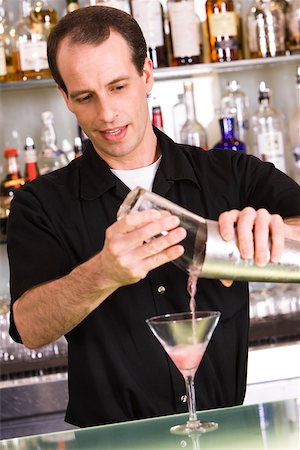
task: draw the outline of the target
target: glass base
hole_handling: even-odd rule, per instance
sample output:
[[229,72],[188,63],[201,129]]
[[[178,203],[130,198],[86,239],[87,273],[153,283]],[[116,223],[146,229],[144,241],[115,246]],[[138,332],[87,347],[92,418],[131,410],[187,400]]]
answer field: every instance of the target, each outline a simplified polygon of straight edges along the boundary
[[190,435],[193,434],[201,434],[216,430],[218,428],[218,424],[214,422],[204,422],[196,420],[197,421],[189,421],[184,424],[171,427],[170,431],[174,434]]

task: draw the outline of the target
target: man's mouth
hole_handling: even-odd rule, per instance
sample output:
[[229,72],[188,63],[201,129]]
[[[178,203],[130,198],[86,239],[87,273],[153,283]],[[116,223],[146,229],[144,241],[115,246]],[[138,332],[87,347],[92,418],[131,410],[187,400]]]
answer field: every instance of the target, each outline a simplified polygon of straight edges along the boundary
[[114,140],[114,141],[118,140],[123,139],[125,135],[127,130],[127,126],[121,126],[123,127],[112,128],[114,129],[109,129],[101,131],[102,136],[106,139],[109,140]]

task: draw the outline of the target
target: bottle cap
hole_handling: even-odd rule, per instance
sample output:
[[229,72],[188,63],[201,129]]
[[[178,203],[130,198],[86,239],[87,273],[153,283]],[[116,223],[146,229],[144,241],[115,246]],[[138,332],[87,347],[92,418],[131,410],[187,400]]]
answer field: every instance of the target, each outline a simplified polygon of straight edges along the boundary
[[4,156],[7,158],[13,156],[18,156],[18,150],[15,148],[8,148],[4,150]]
[[45,122],[49,120],[53,120],[53,113],[50,111],[45,111],[41,113],[41,118],[43,122]]
[[25,139],[25,149],[27,149],[31,147],[34,147],[34,141],[31,137],[27,136]]
[[237,92],[235,91],[239,90],[240,86],[239,82],[236,80],[232,80],[228,82],[227,86],[230,92]]
[[269,99],[271,94],[271,90],[267,87],[265,82],[263,81],[261,81],[259,85],[259,101],[263,100],[264,99]]

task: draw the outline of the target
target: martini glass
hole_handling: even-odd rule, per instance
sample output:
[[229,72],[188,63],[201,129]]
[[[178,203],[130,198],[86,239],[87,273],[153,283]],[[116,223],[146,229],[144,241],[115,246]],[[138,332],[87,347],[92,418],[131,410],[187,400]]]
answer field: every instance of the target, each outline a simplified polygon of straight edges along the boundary
[[220,316],[220,312],[212,311],[206,311],[204,312],[191,312],[170,314],[149,318],[146,322],[155,336],[162,345],[167,353],[183,376],[185,381],[188,407],[189,413],[189,420],[184,424],[175,426],[171,428],[171,433],[189,435],[195,433],[203,433],[217,429],[218,425],[213,422],[203,422],[197,419],[194,380],[195,375]]

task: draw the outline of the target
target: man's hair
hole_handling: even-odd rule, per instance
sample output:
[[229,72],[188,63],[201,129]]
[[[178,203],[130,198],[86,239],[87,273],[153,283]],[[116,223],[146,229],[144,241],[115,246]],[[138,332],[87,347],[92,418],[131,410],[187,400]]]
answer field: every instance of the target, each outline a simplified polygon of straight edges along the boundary
[[88,7],[83,7],[64,16],[53,29],[48,39],[47,50],[49,67],[56,83],[68,94],[66,86],[61,76],[57,66],[57,53],[59,45],[64,38],[68,37],[71,43],[76,44],[88,44],[97,46],[109,38],[111,30],[120,34],[126,41],[131,51],[132,61],[140,75],[142,73],[147,52],[147,46],[142,32],[138,24],[132,16],[116,8],[100,6],[90,6]]

